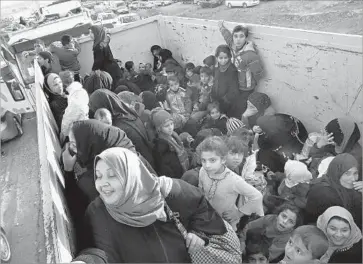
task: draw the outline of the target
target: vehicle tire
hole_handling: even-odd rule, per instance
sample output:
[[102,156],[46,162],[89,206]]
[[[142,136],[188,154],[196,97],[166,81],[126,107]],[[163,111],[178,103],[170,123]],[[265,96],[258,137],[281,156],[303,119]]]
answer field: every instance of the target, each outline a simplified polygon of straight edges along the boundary
[[232,7],[231,3],[228,3],[228,7],[231,8],[232,8]]
[[247,4],[245,3],[244,2],[242,7],[244,8],[247,8]]
[[0,248],[1,252],[0,251],[1,259],[1,263],[5,263],[9,262],[11,258],[11,254],[10,245],[6,236],[6,234],[3,228],[1,226]]

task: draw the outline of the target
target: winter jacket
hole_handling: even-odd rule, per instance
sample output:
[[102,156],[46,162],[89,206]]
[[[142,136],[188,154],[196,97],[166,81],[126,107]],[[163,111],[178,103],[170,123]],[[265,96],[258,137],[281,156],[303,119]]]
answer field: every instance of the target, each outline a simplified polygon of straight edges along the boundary
[[168,89],[166,96],[167,107],[170,109],[171,113],[175,114],[179,114],[185,117],[187,121],[189,117],[192,109],[190,97],[187,95],[186,90],[180,87],[178,91],[176,92],[175,92],[170,89]]

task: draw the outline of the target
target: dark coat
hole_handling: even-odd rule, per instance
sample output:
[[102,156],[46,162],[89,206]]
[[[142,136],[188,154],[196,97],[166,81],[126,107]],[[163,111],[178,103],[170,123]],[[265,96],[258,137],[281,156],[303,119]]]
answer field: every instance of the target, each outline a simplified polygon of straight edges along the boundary
[[[184,239],[173,221],[167,220],[167,222],[157,221],[148,226],[139,228],[126,225],[115,221],[107,211],[105,206],[101,199],[97,198],[88,208],[86,214],[86,227],[89,232],[88,247],[97,248],[104,251],[106,254],[108,263],[182,263],[190,263],[191,260],[186,247]],[[196,232],[201,231],[208,235],[217,234],[221,235],[227,231],[225,227],[222,219],[215,211],[206,200],[198,188],[190,185],[181,180],[174,180],[172,190],[166,198],[167,203],[173,212],[178,212],[180,215],[180,220],[189,232]],[[207,241],[206,237],[201,237]]]
[[328,262],[329,263],[362,263],[362,240],[359,241],[359,242],[355,244],[349,249],[345,251],[335,251],[330,258]]
[[234,104],[238,102],[237,101],[239,93],[238,74],[236,67],[232,63],[225,72],[221,72],[218,66],[215,71],[214,85],[211,94],[212,100],[219,102],[221,110],[224,113],[228,116],[235,116],[235,113],[230,112],[235,108]]
[[220,130],[223,134],[227,134],[227,129],[226,125],[227,121],[227,117],[223,115],[219,119],[215,120],[214,120],[211,118],[209,118],[205,119],[205,123],[202,125],[202,129],[206,129],[215,128]]
[[155,142],[153,150],[155,161],[155,168],[159,176],[160,175],[164,175],[169,177],[174,178],[180,179],[183,174],[183,169],[176,152],[172,150],[168,142],[163,139],[157,138],[153,141]]
[[58,128],[61,128],[61,125],[64,113],[66,108],[67,108],[68,104],[67,98],[59,95],[51,94],[49,97],[49,105],[52,112],[55,120],[58,126]]

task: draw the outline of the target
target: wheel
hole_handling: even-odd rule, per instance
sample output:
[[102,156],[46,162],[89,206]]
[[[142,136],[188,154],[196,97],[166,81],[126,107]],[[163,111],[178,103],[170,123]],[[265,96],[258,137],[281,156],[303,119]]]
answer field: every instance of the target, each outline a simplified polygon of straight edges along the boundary
[[3,228],[1,226],[0,248],[1,252],[1,263],[5,262],[9,262],[11,258],[11,254],[10,245],[6,236],[6,234]]
[[232,7],[231,3],[228,3],[228,7],[231,8],[232,8]]
[[244,8],[247,8],[247,4],[245,3],[244,2],[242,7]]

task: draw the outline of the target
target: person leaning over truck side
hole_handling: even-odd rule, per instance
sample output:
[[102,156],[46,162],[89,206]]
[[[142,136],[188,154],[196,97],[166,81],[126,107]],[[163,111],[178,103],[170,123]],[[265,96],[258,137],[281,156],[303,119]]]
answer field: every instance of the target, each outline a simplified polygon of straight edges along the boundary
[[79,44],[76,39],[72,38],[72,36],[68,35],[63,35],[61,38],[61,42],[62,46],[61,47],[59,46],[55,43],[51,43],[49,50],[53,53],[57,55],[59,59],[61,65],[62,71],[64,71],[68,70],[74,72],[75,81],[81,82],[80,81],[80,77],[79,72],[81,67],[77,57],[81,51],[81,48]]
[[104,27],[99,25],[94,25],[90,27],[90,35],[94,42],[93,45],[93,49],[94,63],[92,67],[92,71],[99,70],[105,71],[109,73],[113,80],[113,91],[117,86],[118,82],[122,77],[123,75],[119,66],[117,62],[114,58],[111,49],[109,45],[110,41],[110,35],[106,31]]
[[262,76],[263,70],[261,60],[255,49],[253,41],[247,41],[249,31],[245,26],[239,25],[234,28],[232,32],[231,32],[223,25],[224,21],[219,21],[218,25],[221,33],[227,44],[231,48],[232,54],[232,62],[236,67],[238,71],[238,77],[240,93],[244,94],[244,100],[240,102],[241,108],[241,115],[246,109],[247,105],[247,101],[249,94],[253,92]]

